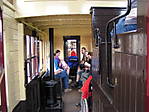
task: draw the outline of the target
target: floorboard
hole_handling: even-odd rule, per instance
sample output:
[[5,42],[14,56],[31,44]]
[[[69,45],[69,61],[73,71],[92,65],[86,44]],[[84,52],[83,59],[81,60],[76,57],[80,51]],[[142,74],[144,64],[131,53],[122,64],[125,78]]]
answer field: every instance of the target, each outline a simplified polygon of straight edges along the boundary
[[75,104],[79,102],[81,97],[81,94],[76,90],[78,89],[73,89],[71,92],[67,93],[66,92],[63,99],[64,103],[64,112],[77,112],[81,109],[80,108],[75,106]]

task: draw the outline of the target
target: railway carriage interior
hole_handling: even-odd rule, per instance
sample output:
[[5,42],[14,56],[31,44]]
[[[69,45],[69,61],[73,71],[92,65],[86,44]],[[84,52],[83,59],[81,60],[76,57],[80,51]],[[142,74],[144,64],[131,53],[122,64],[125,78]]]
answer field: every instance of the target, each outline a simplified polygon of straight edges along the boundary
[[0,0],[0,112],[149,112],[149,18],[149,0]]

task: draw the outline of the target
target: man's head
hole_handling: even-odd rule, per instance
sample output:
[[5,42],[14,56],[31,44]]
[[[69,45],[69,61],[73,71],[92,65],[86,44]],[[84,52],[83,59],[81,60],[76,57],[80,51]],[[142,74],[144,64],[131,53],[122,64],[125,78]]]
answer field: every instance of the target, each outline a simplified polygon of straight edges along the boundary
[[74,51],[72,51],[71,54],[71,56],[76,56],[76,52]]
[[55,52],[54,55],[54,59],[56,55],[56,54]]
[[88,52],[87,56],[90,60],[92,56],[92,52]]
[[55,54],[56,52],[56,56],[58,56],[59,58],[60,54],[60,50],[56,50]]
[[82,47],[81,52],[83,55],[86,51],[86,48],[84,47]]

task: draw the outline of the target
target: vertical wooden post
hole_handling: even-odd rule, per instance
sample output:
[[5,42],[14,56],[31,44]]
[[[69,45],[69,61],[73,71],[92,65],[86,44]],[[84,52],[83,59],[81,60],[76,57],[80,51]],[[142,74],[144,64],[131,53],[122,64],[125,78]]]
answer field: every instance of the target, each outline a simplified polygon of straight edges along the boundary
[[50,48],[50,70],[51,80],[54,80],[54,34],[53,36],[54,32],[54,29],[53,28],[49,28],[49,34]]

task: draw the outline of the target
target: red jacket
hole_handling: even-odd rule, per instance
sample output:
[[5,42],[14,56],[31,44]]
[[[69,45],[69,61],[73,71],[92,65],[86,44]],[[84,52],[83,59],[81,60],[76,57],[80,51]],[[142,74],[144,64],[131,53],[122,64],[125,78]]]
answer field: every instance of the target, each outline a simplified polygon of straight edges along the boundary
[[90,77],[84,82],[82,89],[81,87],[82,95],[82,99],[87,99],[89,96],[90,95],[89,90],[89,86],[92,79],[92,76],[88,76]]

